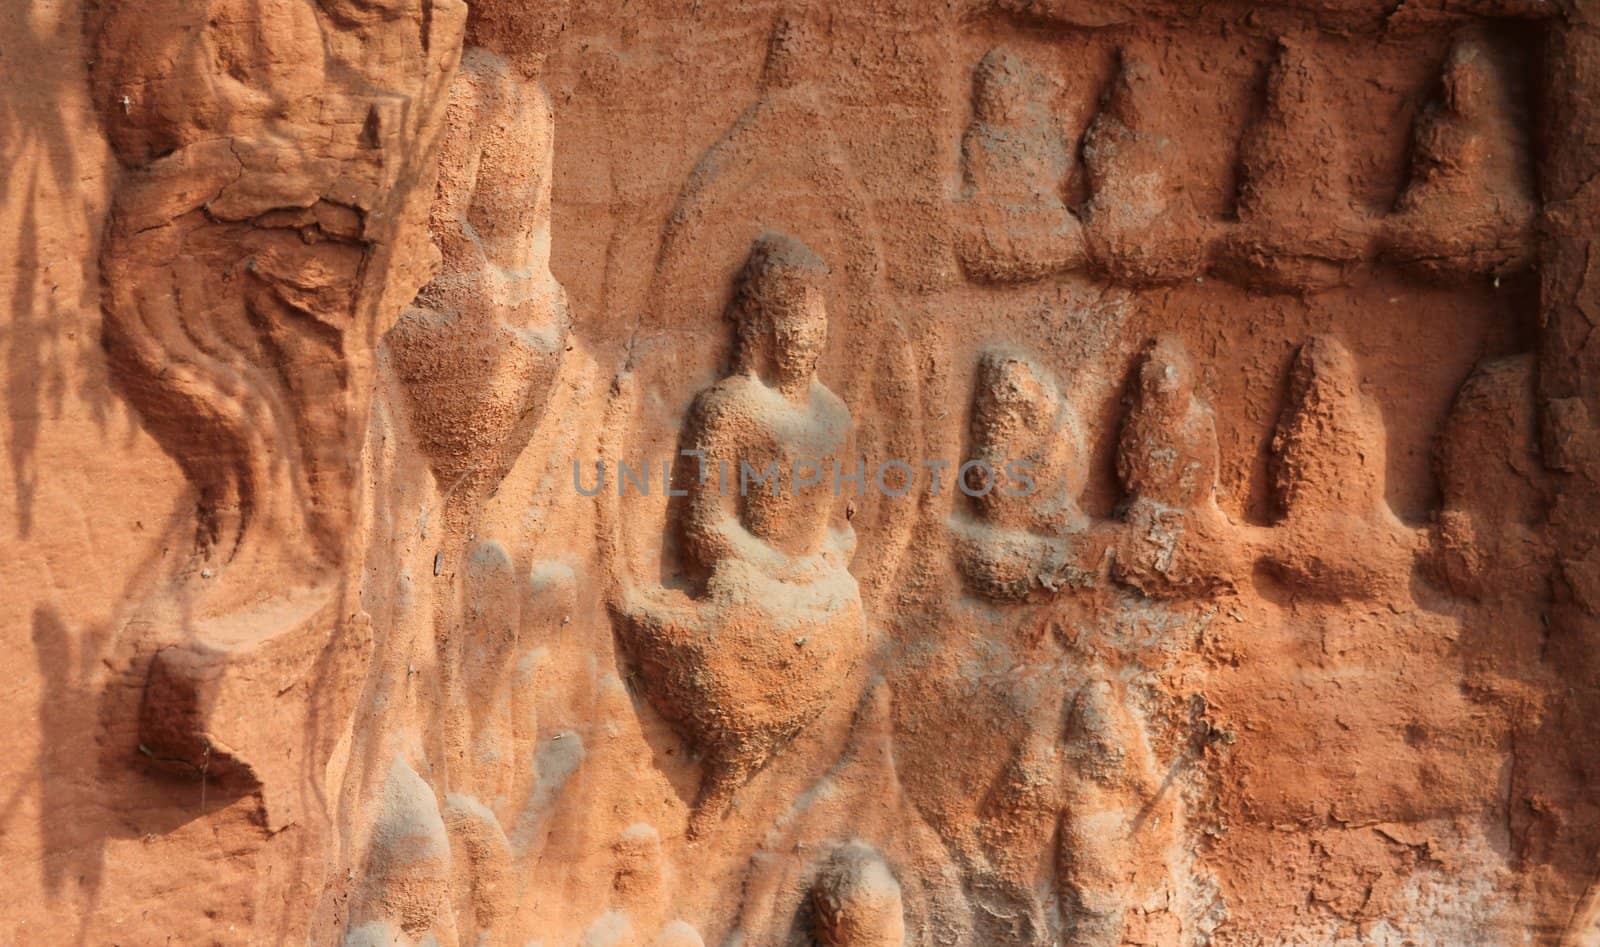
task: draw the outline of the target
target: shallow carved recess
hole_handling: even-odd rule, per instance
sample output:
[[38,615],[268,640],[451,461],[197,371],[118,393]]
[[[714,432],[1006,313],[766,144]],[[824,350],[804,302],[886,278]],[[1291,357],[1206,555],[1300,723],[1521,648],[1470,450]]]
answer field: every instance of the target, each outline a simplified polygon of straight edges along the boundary
[[[87,92],[114,165],[97,259],[106,379],[182,481],[183,500],[99,649],[96,783],[128,795],[97,810],[142,845],[76,917],[17,912],[43,941],[199,940],[362,945],[979,945],[1600,943],[1596,761],[1600,363],[1591,349],[1600,9],[1514,0],[1186,5],[1165,0],[824,4],[556,0],[93,0],[78,12]],[[222,864],[231,901],[180,905]],[[157,920],[127,920],[148,899],[171,901]]]

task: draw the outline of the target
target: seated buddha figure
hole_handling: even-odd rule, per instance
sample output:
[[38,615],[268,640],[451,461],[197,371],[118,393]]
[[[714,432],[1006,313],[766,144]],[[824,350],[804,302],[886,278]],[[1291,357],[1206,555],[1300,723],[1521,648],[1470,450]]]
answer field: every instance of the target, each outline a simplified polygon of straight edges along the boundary
[[1263,552],[1264,565],[1281,579],[1326,599],[1341,600],[1405,593],[1422,536],[1399,521],[1386,498],[1387,436],[1381,408],[1362,388],[1358,363],[1349,349],[1332,336],[1313,336],[1302,345],[1291,366],[1288,402],[1272,441],[1274,497],[1280,514],[1273,535]]
[[979,62],[973,76],[973,118],[962,140],[962,186],[957,206],[958,254],[968,276],[983,283],[1022,283],[1083,265],[1087,252],[1083,226],[1066,202],[1066,190],[1074,169],[1074,152],[1041,91],[1049,86],[1025,61],[1005,48],[994,48]]
[[[852,465],[844,460],[852,424],[847,406],[815,376],[827,335],[823,262],[802,242],[778,233],[757,238],[741,275],[731,313],[738,329],[730,373],[694,398],[683,436],[685,451],[699,456],[701,477],[690,485],[677,523],[686,570],[694,581],[690,592],[673,589],[623,590],[613,608],[620,620],[620,636],[649,699],[703,757],[704,771],[690,831],[697,834],[726,811],[736,791],[827,708],[849,699],[850,685],[866,644],[859,589],[848,569],[855,537],[827,474]],[[770,471],[775,464],[782,478],[754,479],[749,473]],[[801,476],[820,471],[820,483],[802,486]]]
[[1234,528],[1217,503],[1216,492],[1220,460],[1215,418],[1211,407],[1197,395],[1194,365],[1181,340],[1169,335],[1155,339],[1146,347],[1130,387],[1130,409],[1120,433],[1116,469],[1128,498],[1122,514],[1127,528],[1118,540],[1113,575],[1151,597],[1177,598],[1204,595],[1232,585],[1244,569]]
[[980,356],[972,410],[970,454],[959,488],[971,498],[971,513],[958,513],[949,521],[955,540],[957,564],[968,587],[984,597],[996,601],[1020,600],[1054,591],[1058,582],[1070,579],[1090,523],[1076,503],[1088,476],[1086,443],[1079,419],[1048,371],[1024,354],[996,347]]

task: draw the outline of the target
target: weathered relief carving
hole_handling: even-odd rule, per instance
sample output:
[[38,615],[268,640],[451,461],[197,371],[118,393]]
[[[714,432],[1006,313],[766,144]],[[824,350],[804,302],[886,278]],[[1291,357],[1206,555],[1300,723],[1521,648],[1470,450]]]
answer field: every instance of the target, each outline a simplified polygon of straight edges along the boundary
[[1273,288],[1302,292],[1324,289],[1342,283],[1367,253],[1368,224],[1353,200],[1349,184],[1350,158],[1337,113],[1324,89],[1327,79],[1321,66],[1312,58],[1307,37],[1282,36],[1267,71],[1261,107],[1239,144],[1239,182],[1236,207],[1237,229],[1229,233],[1224,252],[1227,265],[1245,278]]
[[1454,44],[1444,65],[1438,96],[1420,113],[1414,131],[1410,178],[1387,223],[1384,256],[1437,278],[1458,279],[1477,274],[1500,277],[1532,263],[1532,231],[1536,211],[1523,137],[1515,125],[1506,83],[1491,51],[1479,37],[1468,34]]
[[[424,23],[419,3],[284,2],[265,10],[240,2],[138,4],[108,0],[91,8],[86,28],[95,50],[92,86],[122,171],[103,245],[104,341],[115,379],[149,430],[182,467],[196,494],[193,552],[175,570],[170,590],[151,605],[151,668],[141,711],[140,741],[145,755],[180,773],[236,769],[262,784],[274,826],[299,817],[294,785],[304,764],[279,726],[254,712],[255,703],[308,684],[316,659],[342,629],[359,633],[339,589],[357,540],[360,454],[373,373],[373,343],[397,310],[393,297],[419,274],[403,254],[416,238],[415,192],[426,188],[438,123],[441,80],[452,68],[462,13],[460,4],[436,3]],[[325,682],[304,704],[346,698],[337,682]]]
[[911,804],[898,762],[891,702],[897,699],[887,681],[876,678],[854,710],[847,737],[831,766],[803,781],[804,791],[787,796],[761,827],[761,840],[742,867],[741,903],[733,935],[750,944],[885,943],[970,942],[974,934],[962,884],[942,843]]
[[[1182,896],[1168,876],[1181,836],[1177,802],[1162,782],[1144,724],[1130,707],[1131,689],[1115,676],[1126,671],[1104,662],[1098,645],[1070,648],[1054,669],[1061,677],[1038,704],[1030,726],[978,809],[981,852],[968,856],[969,890],[978,908],[980,936],[1008,943],[1118,944],[1135,929],[1140,937],[1175,931]],[[1110,628],[1084,629],[1085,636],[1104,636]]]
[[814,932],[817,942],[828,947],[901,947],[906,941],[906,926],[900,885],[881,857],[869,846],[854,842],[833,853],[811,888],[811,907],[814,917]]
[[673,912],[666,900],[669,866],[662,848],[662,838],[654,827],[636,822],[624,830],[611,847],[613,859],[608,909],[588,925],[578,942],[586,944],[647,944],[651,947],[704,947],[704,941],[696,928],[682,920],[669,921],[656,930],[648,926],[652,918]]
[[[0,814],[3,844],[37,829],[51,911],[81,895],[81,942],[163,935],[364,945],[868,945],[1582,942],[1595,931],[1591,651],[1597,603],[1591,317],[1595,17],[1534,3],[1171,5],[997,1],[946,9],[818,7],[777,16],[740,6],[436,0],[95,0],[86,18],[95,106],[119,165],[100,251],[109,375],[188,484],[193,515],[145,601],[111,624],[112,656],[52,644],[51,611],[35,609],[41,744],[70,729],[64,659],[112,668],[99,713],[106,743],[196,786],[141,776],[138,800],[86,802],[47,771]],[[125,910],[135,892],[175,890],[206,875],[197,903]],[[18,571],[44,575],[66,558],[33,556]],[[81,838],[65,812],[111,824]]]
[[1151,894],[1149,868],[1170,863],[1175,835],[1173,805],[1164,794],[1147,737],[1126,706],[1127,697],[1103,672],[1093,673],[1070,703],[1064,736],[1062,807],[1057,867],[1064,915],[1062,943],[1073,945],[1114,945],[1124,943],[1129,910],[1143,905]]
[[971,515],[957,513],[950,524],[956,535],[958,563],[968,583],[977,593],[999,600],[1014,600],[1054,591],[1058,584],[1076,581],[1088,521],[1076,504],[1087,475],[1087,450],[1080,420],[1048,372],[1026,355],[1000,347],[986,351],[979,360],[971,423],[971,460],[955,471],[962,480],[951,492],[971,490]]
[[[684,430],[684,449],[698,459],[678,526],[695,588],[690,595],[674,589],[627,589],[616,606],[620,633],[653,704],[702,755],[704,771],[695,810],[695,831],[704,833],[724,817],[738,789],[831,702],[846,702],[866,644],[858,587],[848,570],[855,536],[826,478],[849,457],[850,414],[842,401],[814,376],[826,340],[827,315],[820,282],[826,266],[805,244],[776,233],[757,239],[742,272],[731,312],[737,331],[731,374],[696,396]],[[817,480],[809,487],[785,486],[781,479],[807,469]]]
[[[1195,398],[1192,370],[1180,343],[1163,338],[1148,346],[1135,373],[1131,410],[1119,448],[1119,473],[1131,498],[1123,521],[1094,522],[1076,505],[1091,465],[1086,435],[1051,374],[1025,355],[991,348],[979,357],[972,413],[972,455],[998,471],[1006,458],[1021,462],[1030,489],[1023,493],[997,475],[973,501],[976,517],[953,519],[956,562],[970,589],[997,602],[1036,603],[1040,615],[1011,607],[1027,665],[1044,660],[1045,674],[1018,676],[1015,695],[988,698],[1011,705],[1021,729],[1008,734],[1014,748],[977,809],[976,850],[954,837],[978,910],[980,935],[1010,943],[1122,944],[1129,911],[1175,895],[1160,871],[1171,864],[1179,836],[1177,805],[1158,780],[1154,754],[1124,678],[1134,672],[1118,642],[1115,623],[1103,617],[1118,605],[1093,605],[1112,591],[1109,576],[1157,597],[1199,597],[1222,589],[1220,548],[1230,526],[1213,499],[1217,450],[1211,413]],[[1166,921],[1145,919],[1140,931],[1161,931]],[[1026,635],[1043,633],[1058,640],[1026,642]]]
[[428,223],[441,259],[439,270],[386,337],[387,350],[404,393],[411,422],[455,520],[495,488],[525,446],[542,408],[563,351],[569,322],[565,292],[549,271],[551,180],[555,125],[549,98],[537,78],[547,50],[565,15],[564,3],[508,4],[480,1],[472,6],[460,71],[452,87],[441,151],[438,189]]
[[1386,433],[1380,407],[1362,391],[1358,365],[1352,353],[1335,338],[1317,335],[1300,346],[1290,370],[1288,400],[1273,439],[1275,497],[1282,517],[1265,557],[1270,566],[1303,588],[1337,598],[1365,595],[1407,584],[1418,539],[1394,514],[1386,498]]
[[381,791],[363,867],[363,888],[350,915],[350,928],[343,941],[346,947],[402,943],[437,933],[438,924],[450,921],[449,906],[452,851],[439,801],[425,780],[403,761],[395,760]]
[[1214,413],[1196,394],[1195,365],[1180,340],[1166,335],[1151,342],[1141,358],[1130,386],[1130,405],[1120,433],[1116,471],[1129,499],[1122,514],[1126,529],[1117,547],[1112,574],[1147,595],[1162,597],[1203,595],[1220,591],[1240,578],[1240,536],[1216,502],[1219,450]]
[[[488,506],[543,423],[567,349],[569,321],[565,292],[549,271],[553,114],[540,77],[546,53],[566,18],[566,5],[473,3],[465,27],[466,50],[450,91],[429,228],[436,271],[385,338],[385,400],[399,410],[381,434],[420,456],[428,483],[402,489],[409,468],[402,456],[383,471],[397,487],[387,500],[402,517],[419,501],[421,550],[379,572],[379,581],[428,582],[416,601],[388,615],[374,667],[380,694],[358,728],[363,752],[420,782],[414,803],[438,829],[429,844],[445,851],[443,870],[428,869],[432,911],[425,919],[397,914],[393,902],[408,896],[409,874],[377,869],[372,853],[362,866],[359,908],[347,914],[346,941],[361,937],[369,922],[397,927],[410,937],[500,943],[516,938],[520,887],[543,853],[552,808],[586,753],[581,736],[565,731],[542,737],[536,694],[545,684],[541,655],[577,611],[580,575],[549,546],[549,559],[529,555],[516,534],[501,531]],[[367,846],[373,852],[391,831],[370,794],[383,791],[377,773],[360,768],[345,785],[355,808],[372,813]],[[403,864],[410,853],[385,852],[385,860]]]
[[[1343,77],[1330,75],[1313,33],[1288,33],[1278,36],[1261,80],[1258,103],[1237,145],[1237,185],[1230,219],[1203,214],[1181,169],[1182,154],[1165,107],[1174,90],[1162,89],[1148,49],[1133,44],[1118,49],[1115,69],[1079,147],[1063,130],[1055,97],[1057,80],[1005,45],[993,47],[973,69],[972,118],[961,143],[961,185],[954,209],[957,254],[968,277],[981,283],[1018,283],[1069,272],[1092,272],[1117,284],[1138,287],[1167,284],[1209,272],[1264,291],[1311,295],[1343,286],[1375,258],[1447,281],[1473,275],[1507,276],[1529,266],[1534,210],[1525,136],[1514,116],[1500,55],[1471,30],[1456,40],[1445,62],[1438,95],[1417,116],[1408,181],[1386,217],[1369,214],[1352,185],[1359,158],[1350,152],[1335,97]],[[1079,208],[1069,202],[1081,149],[1086,200]]]
[[963,183],[958,201],[959,251],[965,271],[973,278],[994,283],[1030,280],[1076,267],[1085,260],[1086,248],[1082,224],[1066,203],[1066,188],[1074,163],[1073,152],[1053,114],[1048,96],[1050,83],[1018,55],[1000,46],[985,55],[973,72],[972,97],[973,119],[961,142]]
[[1197,275],[1206,266],[1206,242],[1212,231],[1196,210],[1181,178],[1173,173],[1172,165],[1181,145],[1169,136],[1175,131],[1161,126],[1160,106],[1164,91],[1141,50],[1126,48],[1120,51],[1116,74],[1102,96],[1101,108],[1085,134],[1082,150],[1090,198],[1084,210],[1089,248],[1096,265],[1113,280],[1137,285],[1167,282]]
[[[835,385],[869,394],[874,403],[918,404],[924,390],[915,366],[916,346],[902,316],[881,306],[885,266],[877,212],[841,140],[841,117],[829,111],[812,77],[826,57],[826,25],[793,11],[777,17],[767,37],[754,99],[698,157],[659,234],[660,246],[651,277],[648,312],[631,344],[648,347],[651,331],[671,332],[692,320],[717,320],[726,310],[725,260],[743,259],[752,241],[765,232],[784,233],[802,241],[830,263],[828,287],[835,321],[846,326],[870,326],[893,342],[872,346],[841,346],[843,364]],[[862,522],[884,523],[883,536],[857,574],[866,599],[885,594],[905,556],[915,524],[915,508],[863,489],[854,499]],[[856,440],[863,453],[899,457],[913,456],[923,438],[923,424],[915,411],[891,419],[877,415],[854,418]]]
[[1547,551],[1538,531],[1547,514],[1551,497],[1549,475],[1538,458],[1533,358],[1523,354],[1480,364],[1458,392],[1442,432],[1435,462],[1442,495],[1432,555],[1434,568],[1455,592],[1472,597],[1525,593],[1538,586],[1538,576],[1548,568]]

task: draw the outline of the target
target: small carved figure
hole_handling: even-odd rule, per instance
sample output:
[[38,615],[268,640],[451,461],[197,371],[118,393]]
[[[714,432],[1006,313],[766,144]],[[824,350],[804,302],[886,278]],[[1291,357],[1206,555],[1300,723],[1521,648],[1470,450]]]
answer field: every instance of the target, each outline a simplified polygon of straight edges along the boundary
[[962,186],[958,207],[958,252],[969,277],[988,282],[1026,281],[1080,266],[1087,256],[1082,224],[1066,204],[1066,190],[1073,167],[1072,151],[1048,104],[1039,94],[1046,84],[1018,55],[997,46],[976,67],[973,80],[973,120],[962,141]]
[[1023,354],[999,348],[986,351],[979,360],[972,413],[970,460],[984,465],[970,469],[965,486],[974,494],[972,517],[958,513],[950,522],[956,535],[958,563],[968,583],[981,594],[999,600],[1017,600],[1042,591],[1053,591],[1058,583],[1071,579],[1088,521],[1075,502],[1087,478],[1087,452],[1080,422],[1048,371]]
[[463,937],[503,939],[510,906],[513,864],[524,852],[523,824],[536,815],[541,787],[527,785],[537,741],[530,722],[518,720],[513,675],[534,645],[571,612],[574,582],[570,570],[548,562],[523,575],[502,543],[478,536],[483,506],[509,473],[541,419],[564,353],[569,322],[565,292],[550,272],[550,209],[554,130],[551,104],[540,80],[544,60],[568,13],[565,0],[527,3],[473,0],[468,11],[462,60],[451,86],[428,227],[437,269],[384,339],[384,352],[418,450],[429,464],[441,502],[443,525],[434,573],[446,572],[434,601],[436,701],[422,705],[432,741],[432,777],[447,802],[445,821],[458,852],[454,920]]
[[[985,860],[975,889],[988,906],[988,935],[1006,942],[1111,947],[1122,944],[1129,908],[1160,898],[1162,866],[1170,864],[1177,836],[1175,799],[1164,796],[1149,738],[1129,705],[1127,690],[1092,657],[1084,655],[1087,666],[1054,702],[1046,700],[981,810]],[[1039,885],[1041,847],[1053,871],[1053,886],[1045,894]],[[1059,940],[1053,915],[1061,917]]]
[[1264,106],[1240,142],[1236,232],[1228,240],[1224,254],[1228,268],[1244,280],[1270,290],[1309,292],[1343,283],[1354,266],[1368,254],[1369,224],[1354,204],[1349,184],[1350,164],[1345,135],[1324,90],[1325,79],[1302,40],[1283,37],[1267,74]]
[[1057,924],[1059,893],[1040,881],[1041,870],[1053,868],[1056,842],[1062,820],[1065,782],[1070,777],[1065,759],[1063,720],[1063,695],[1069,705],[1073,684],[1060,681],[1061,670],[1052,668],[1047,679],[1007,681],[1005,699],[1019,712],[1011,717],[1015,746],[977,809],[977,845],[965,860],[983,941],[1043,947],[1051,942]]
[[1063,944],[1072,947],[1116,947],[1122,943],[1129,909],[1149,894],[1139,876],[1141,868],[1168,863],[1175,835],[1173,800],[1161,798],[1162,786],[1145,732],[1129,711],[1126,698],[1108,677],[1094,675],[1070,703],[1063,740],[1065,771],[1057,862],[1058,884],[1064,918]]
[[1539,533],[1552,499],[1550,482],[1538,449],[1533,356],[1522,355],[1484,363],[1477,367],[1460,389],[1441,432],[1436,462],[1442,502],[1434,536],[1432,567],[1456,593],[1476,598],[1494,594],[1543,593],[1540,575],[1548,563],[1548,552]]
[[1337,339],[1317,335],[1303,343],[1291,366],[1288,401],[1273,439],[1273,485],[1281,513],[1280,527],[1264,558],[1272,569],[1301,588],[1336,599],[1374,595],[1406,585],[1418,539],[1396,517],[1385,498],[1386,432],[1379,406],[1362,392],[1355,357]]
[[550,197],[554,131],[551,104],[537,75],[566,11],[566,2],[530,3],[480,0],[471,4],[467,25],[467,49],[451,92],[437,191],[429,222],[443,266],[385,339],[389,357],[402,385],[414,428],[452,512],[474,508],[499,483],[523,449],[540,416],[564,349],[569,320],[564,290],[550,273]]
[[[490,539],[470,543],[450,607],[457,620],[447,628],[454,687],[439,694],[442,713],[436,712],[435,725],[441,728],[441,756],[433,767],[434,778],[447,787],[444,820],[457,854],[454,887],[456,928],[483,937],[500,937],[513,911],[515,862],[529,854],[530,839],[516,828],[543,817],[559,784],[541,782],[547,774],[558,781],[564,773],[538,773],[536,765],[546,763],[536,745],[537,724],[532,706],[523,697],[533,684],[527,662],[538,644],[549,641],[573,610],[576,580],[571,569],[558,562],[536,563],[530,574],[520,573],[501,544]],[[567,751],[581,753],[581,743],[571,738]]]
[[362,883],[351,909],[345,947],[394,941],[374,939],[398,931],[413,939],[444,933],[440,925],[452,932],[450,910],[451,847],[438,801],[429,785],[402,759],[396,758],[380,790],[363,868]]
[[[455,777],[459,785],[477,785],[483,796],[454,791],[439,793],[403,757],[395,757],[379,781],[367,852],[353,869],[360,877],[345,944],[430,943],[429,935],[443,942],[503,942],[512,936],[520,869],[537,860],[551,810],[564,785],[583,758],[585,747],[576,733],[563,732],[536,748],[536,722],[529,706],[519,706],[512,690],[528,691],[533,670],[528,654],[519,655],[518,643],[547,637],[529,632],[559,622],[562,610],[571,610],[572,574],[566,567],[548,563],[536,568],[531,582],[517,583],[510,561],[495,542],[476,546],[469,582],[471,620],[489,626],[460,629],[483,647],[468,668],[472,692],[473,743],[448,743],[447,756],[468,758]],[[384,940],[392,929],[413,940]],[[440,767],[433,765],[430,774],[437,780]],[[512,720],[514,709],[528,719]]]
[[477,798],[453,793],[447,796],[442,815],[455,854],[456,878],[452,888],[455,926],[459,931],[473,932],[479,942],[509,939],[505,928],[515,911],[517,890],[514,874],[514,854],[510,841],[495,814]]
[[624,830],[612,847],[615,860],[612,881],[612,889],[617,909],[638,921],[646,921],[658,917],[666,910],[668,865],[662,847],[660,834],[652,825],[636,823]]
[[1207,594],[1229,585],[1242,567],[1237,554],[1239,539],[1215,498],[1219,455],[1215,419],[1209,406],[1195,395],[1194,367],[1183,344],[1174,336],[1163,336],[1149,344],[1133,379],[1130,410],[1123,426],[1118,447],[1117,470],[1129,500],[1122,516],[1127,528],[1118,543],[1112,574],[1148,595],[1169,597]]
[[1501,276],[1531,264],[1536,210],[1529,162],[1504,82],[1484,41],[1469,34],[1454,45],[1444,66],[1439,97],[1422,110],[1415,127],[1410,179],[1386,224],[1385,257],[1438,278],[1458,278],[1475,274]]
[[813,883],[810,901],[816,938],[823,947],[903,947],[907,935],[901,887],[890,868],[872,847],[859,843],[850,843],[835,853]]
[[[668,876],[670,865],[663,850],[661,836],[653,826],[636,822],[624,830],[612,846],[612,875],[607,908],[589,923],[579,943],[583,945],[649,945],[653,947],[704,947],[704,941],[695,927],[679,918],[661,923],[662,915],[670,916]],[[646,941],[645,934],[655,930],[655,935]]]
[[1097,267],[1116,281],[1136,285],[1166,282],[1197,275],[1205,264],[1205,245],[1209,232],[1180,181],[1173,178],[1173,167],[1180,149],[1158,126],[1162,94],[1149,63],[1131,48],[1121,50],[1118,71],[1104,95],[1101,109],[1086,132],[1083,151],[1090,197],[1084,210],[1088,247]]
[[803,243],[783,235],[767,234],[755,240],[731,310],[738,328],[731,374],[695,397],[684,438],[701,459],[701,478],[689,488],[681,526],[685,562],[697,585],[693,597],[664,589],[644,594],[628,589],[619,605],[621,634],[653,704],[704,754],[705,771],[691,829],[697,832],[724,814],[736,791],[793,737],[834,701],[846,701],[866,643],[858,586],[848,570],[855,536],[826,481],[807,489],[745,483],[744,472],[776,466],[786,475],[801,465],[827,472],[844,467],[851,421],[847,406],[814,375],[828,331],[822,284],[825,266]]

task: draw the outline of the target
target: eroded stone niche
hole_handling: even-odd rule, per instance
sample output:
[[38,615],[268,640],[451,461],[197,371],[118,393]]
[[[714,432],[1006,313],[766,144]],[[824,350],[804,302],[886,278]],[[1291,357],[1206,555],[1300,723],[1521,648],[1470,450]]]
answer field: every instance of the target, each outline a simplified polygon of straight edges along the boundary
[[[144,943],[164,924],[218,942],[656,945],[1589,943],[1600,936],[1591,888],[1599,823],[1590,801],[1591,472],[1585,266],[1590,11],[1537,3],[1214,5],[1024,3],[824,6],[420,0],[146,3],[101,0],[83,12],[87,87],[118,167],[99,253],[103,347],[113,385],[188,485],[164,551],[100,653],[100,812],[166,864],[193,864],[163,896],[208,882],[195,825],[230,840],[231,900],[134,922],[116,906],[150,894],[137,879],[32,928]],[[742,469],[772,464],[783,482],[737,494]]]

